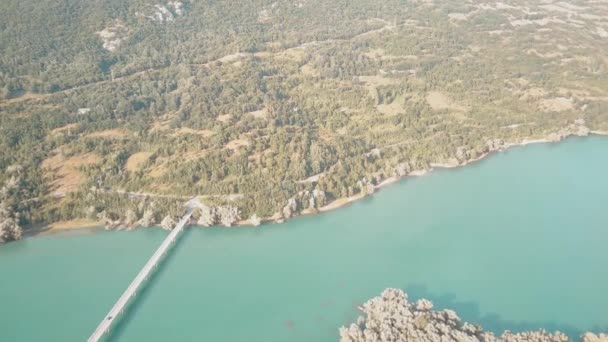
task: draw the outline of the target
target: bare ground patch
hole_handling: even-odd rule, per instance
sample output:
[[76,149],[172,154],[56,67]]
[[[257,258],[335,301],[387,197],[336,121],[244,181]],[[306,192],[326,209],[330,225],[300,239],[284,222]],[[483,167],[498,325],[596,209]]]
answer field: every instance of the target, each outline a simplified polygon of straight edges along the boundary
[[301,46],[300,46],[288,49],[276,54],[275,55],[276,58],[285,59],[296,62],[300,62],[304,60],[306,58],[306,54],[305,47]]
[[449,13],[448,16],[451,20],[452,19],[460,21],[466,21],[468,18],[468,14],[462,13]]
[[20,96],[0,101],[1,104],[8,104],[15,103],[23,101],[32,100],[39,100],[47,97],[51,95],[52,94],[39,94],[27,92],[26,92]]
[[381,104],[376,107],[379,112],[384,114],[387,115],[395,115],[400,114],[405,112],[404,108],[402,104],[403,103],[403,99],[401,98],[397,98],[389,104]]
[[317,77],[321,75],[320,74],[318,70],[313,67],[309,64],[304,64],[300,69],[301,73],[307,76]]
[[106,138],[108,139],[123,138],[127,136],[127,131],[123,129],[108,129],[110,130],[105,130],[91,133],[86,136],[86,137],[91,138]]
[[234,62],[242,58],[249,56],[249,54],[245,53],[235,53],[233,54],[224,56],[218,59],[219,62],[224,63]]
[[210,137],[214,135],[215,134],[213,131],[209,130],[197,130],[190,128],[186,127],[182,127],[176,130],[175,131],[175,135],[185,135],[190,134],[195,135],[199,135],[203,137]]
[[375,48],[363,54],[364,55],[369,58],[377,60],[389,61],[400,60],[415,61],[419,59],[419,57],[415,55],[392,55],[388,54],[384,49],[379,48]]
[[57,222],[50,224],[48,232],[51,232],[76,229],[88,228],[92,228],[99,227],[103,226],[103,223],[97,221],[86,219],[74,219],[76,220],[62,221]]
[[244,139],[236,139],[231,141],[226,144],[226,148],[238,153],[239,149],[242,147],[244,147],[249,146],[250,142],[248,140]]
[[[534,99],[542,98],[542,97],[546,96],[547,92],[544,88],[536,87],[531,87],[533,88],[526,89],[523,93],[520,98],[521,100]],[[516,94],[520,94],[523,92],[519,91],[516,91]]]
[[427,94],[426,99],[427,103],[430,105],[433,110],[444,110],[444,109],[460,111],[465,111],[466,108],[456,103],[446,95],[438,91],[432,91]]
[[67,157],[59,152],[53,156],[43,161],[42,166],[45,171],[45,173],[53,179],[52,184],[54,194],[62,196],[70,192],[76,191],[80,185],[84,182],[85,176],[80,170],[81,166],[94,165],[101,162],[101,157],[93,153],[89,153]]
[[253,117],[262,119],[266,119],[268,115],[268,111],[266,107],[262,109],[250,112],[247,114],[251,114]]
[[207,154],[207,150],[190,150],[183,154],[180,158],[184,161],[191,161],[198,160],[202,158]]
[[147,152],[138,152],[133,154],[128,158],[128,159],[125,165],[125,169],[128,171],[132,172],[140,170],[142,167],[148,160],[152,154],[153,153]]
[[50,135],[57,135],[63,133],[67,131],[69,132],[70,130],[75,129],[79,127],[79,124],[75,123],[74,123],[53,129],[50,133]]
[[168,169],[165,163],[157,165],[156,165],[152,168],[148,174],[151,178],[159,178],[167,174],[168,170]]
[[549,59],[557,58],[563,56],[563,53],[559,52],[552,52],[542,53],[535,49],[527,49],[526,54],[530,55],[534,55],[540,58]]
[[168,130],[172,129],[170,127],[170,125],[171,119],[166,119],[168,120],[156,121],[154,122],[150,130],[151,133],[155,133]]
[[386,53],[384,49],[380,48],[374,48],[376,49],[371,49],[371,50],[363,54],[364,55],[369,58],[374,59],[381,59],[384,55],[385,57]]
[[545,99],[541,100],[540,105],[541,109],[548,112],[558,112],[562,111],[571,110],[574,108],[572,100],[568,98],[562,97],[557,97],[555,98]]
[[219,115],[217,118],[217,120],[221,122],[226,123],[230,122],[232,118],[232,115],[228,114],[223,114],[225,115]]

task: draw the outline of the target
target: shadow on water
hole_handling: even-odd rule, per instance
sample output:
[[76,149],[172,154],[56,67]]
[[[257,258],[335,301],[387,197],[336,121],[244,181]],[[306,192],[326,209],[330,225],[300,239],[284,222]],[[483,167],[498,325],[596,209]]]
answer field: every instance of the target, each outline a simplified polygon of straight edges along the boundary
[[559,331],[567,335],[576,342],[583,333],[588,331],[595,332],[603,332],[608,331],[608,326],[604,327],[595,326],[588,330],[583,331],[580,329],[566,323],[559,323],[551,321],[539,322],[518,322],[503,319],[500,315],[494,313],[482,314],[479,307],[479,303],[471,301],[461,301],[457,299],[456,295],[451,293],[441,294],[435,294],[430,292],[425,285],[419,284],[412,284],[406,287],[404,291],[408,294],[411,302],[423,298],[428,299],[432,301],[436,310],[449,309],[454,310],[462,320],[475,324],[480,324],[484,330],[492,332],[497,335],[502,335],[503,331],[519,332],[543,329],[549,332]]
[[[191,227],[187,227],[183,233],[176,239],[175,244],[168,252],[166,256],[162,259],[160,261],[155,270],[150,274],[149,279],[145,282],[143,286],[137,293],[135,297],[125,309],[125,310],[117,322],[116,321],[104,341],[108,342],[113,341],[118,341],[134,318],[137,312],[153,291],[153,289],[159,279],[162,279],[162,275],[166,270],[166,266],[170,265],[175,256],[183,246],[184,241],[191,232]],[[125,284],[125,289],[128,285],[130,284]]]

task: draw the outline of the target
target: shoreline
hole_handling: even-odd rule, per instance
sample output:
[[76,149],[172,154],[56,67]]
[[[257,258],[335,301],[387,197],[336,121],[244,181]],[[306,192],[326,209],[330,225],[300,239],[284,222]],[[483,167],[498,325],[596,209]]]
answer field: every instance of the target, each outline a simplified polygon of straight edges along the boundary
[[[378,191],[403,179],[411,177],[419,177],[427,175],[437,169],[452,169],[466,166],[482,160],[495,153],[502,152],[514,147],[521,147],[533,144],[548,143],[559,143],[570,137],[578,135],[571,134],[557,141],[547,138],[529,139],[527,138],[518,143],[506,142],[498,149],[484,153],[476,158],[467,160],[461,163],[456,164],[440,163],[431,163],[430,169],[424,169],[414,170],[402,176],[392,176],[383,180],[378,184],[374,186],[374,192],[367,194],[359,193],[349,197],[338,198],[316,210],[305,209],[291,217],[290,219],[306,216],[324,213],[348,206],[359,200],[373,195]],[[73,219],[75,220],[62,221],[46,224],[41,228],[34,231],[27,235],[27,237],[42,235],[56,234],[70,231],[88,229],[106,229],[102,222],[85,219]],[[277,213],[269,217],[261,218],[261,225],[283,223],[289,219],[283,219],[279,213]],[[251,223],[250,219],[245,219],[237,222],[233,227],[251,227],[256,228],[260,227]],[[593,130],[586,136],[608,136],[608,131]],[[158,224],[152,227],[159,227]],[[135,229],[144,228],[140,227]]]
[[[427,169],[414,170],[403,176],[392,176],[383,180],[378,184],[374,186],[374,192],[369,194],[358,194],[348,197],[344,197],[336,199],[315,211],[308,209],[302,210],[302,212],[290,218],[291,219],[304,216],[329,212],[350,205],[359,200],[373,195],[378,191],[403,179],[411,177],[419,177],[427,175],[436,169],[452,169],[466,166],[484,159],[496,153],[503,152],[514,147],[523,147],[528,145],[546,143],[559,143],[571,137],[608,136],[608,131],[594,130],[585,136],[570,134],[557,141],[547,138],[529,139],[527,138],[518,143],[509,143],[505,142],[503,146],[496,150],[484,153],[476,158],[457,164],[431,163],[432,167]],[[278,213],[270,217],[261,218],[262,224],[277,224],[284,223],[286,220],[279,218]],[[248,219],[239,221],[234,227],[255,227]]]
[[87,219],[75,219],[73,220],[59,221],[44,225],[32,232],[30,236],[41,236],[58,234],[66,232],[81,230],[105,230],[103,222]]

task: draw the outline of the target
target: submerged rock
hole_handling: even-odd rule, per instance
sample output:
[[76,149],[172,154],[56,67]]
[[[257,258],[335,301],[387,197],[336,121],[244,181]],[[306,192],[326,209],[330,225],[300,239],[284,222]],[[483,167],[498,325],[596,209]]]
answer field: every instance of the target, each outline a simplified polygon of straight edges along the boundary
[[[381,296],[372,299],[365,303],[360,309],[365,315],[358,318],[356,322],[347,327],[340,328],[340,342],[364,342],[405,341],[428,342],[443,341],[466,342],[564,342],[569,341],[568,337],[561,332],[549,333],[543,330],[517,333],[506,331],[499,338],[490,332],[484,332],[480,326],[461,321],[457,314],[453,310],[432,311],[433,304],[424,298],[415,303],[410,303],[406,294],[398,289],[386,289]],[[602,334],[598,336],[587,332],[582,338],[582,342],[608,342],[608,336]]]

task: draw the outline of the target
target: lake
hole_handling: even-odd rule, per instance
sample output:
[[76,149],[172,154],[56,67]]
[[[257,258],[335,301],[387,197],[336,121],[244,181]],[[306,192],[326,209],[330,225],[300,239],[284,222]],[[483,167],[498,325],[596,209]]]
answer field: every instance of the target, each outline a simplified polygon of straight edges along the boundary
[[[558,144],[543,144],[514,148],[463,168],[435,171],[421,178],[408,178],[350,206],[331,212],[253,228],[189,228],[111,336],[116,341],[338,341],[338,327],[352,322],[360,315],[355,307],[390,286],[404,289],[413,300],[423,297],[433,300],[436,308],[454,308],[462,319],[481,324],[489,331],[537,329],[560,330],[574,337],[586,330],[608,330],[608,139],[604,137],[573,138]],[[166,235],[161,229],[142,229],[131,232],[79,231],[35,237],[0,247],[0,333],[2,341],[85,341]]]

